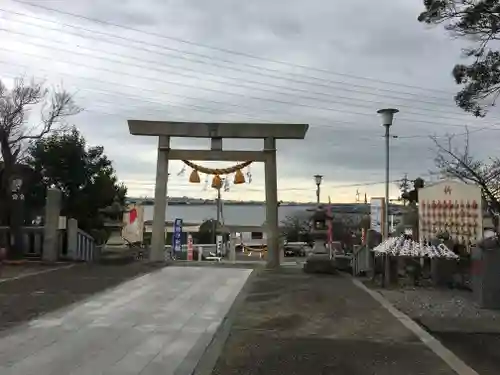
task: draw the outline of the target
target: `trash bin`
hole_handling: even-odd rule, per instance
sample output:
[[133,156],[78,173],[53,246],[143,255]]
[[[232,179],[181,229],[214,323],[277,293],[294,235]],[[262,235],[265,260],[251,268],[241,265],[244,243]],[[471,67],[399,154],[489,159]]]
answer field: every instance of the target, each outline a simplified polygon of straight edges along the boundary
[[475,299],[481,308],[492,309],[500,309],[500,244],[494,239],[487,239],[478,246],[471,249],[471,279],[472,287]]

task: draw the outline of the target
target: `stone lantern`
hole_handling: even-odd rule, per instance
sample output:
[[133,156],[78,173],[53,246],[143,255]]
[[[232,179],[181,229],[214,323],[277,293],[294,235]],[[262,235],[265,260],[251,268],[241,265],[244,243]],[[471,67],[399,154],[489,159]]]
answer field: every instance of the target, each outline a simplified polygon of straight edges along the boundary
[[314,211],[310,219],[310,235],[314,242],[314,246],[312,252],[318,254],[329,254],[329,249],[327,248],[328,234],[329,222],[331,222],[332,218],[327,212],[326,208],[323,206],[318,206]]
[[304,271],[310,273],[336,273],[335,258],[330,254],[330,250],[327,248],[328,232],[329,222],[333,219],[327,212],[324,206],[318,206],[314,211],[310,219],[310,235],[314,242],[314,246],[312,252],[308,257],[304,266]]
[[122,236],[123,220],[123,213],[127,211],[124,206],[116,198],[111,205],[100,210],[100,212],[104,217],[104,226],[111,232],[106,242],[105,246],[106,250],[113,249],[127,248],[127,243]]

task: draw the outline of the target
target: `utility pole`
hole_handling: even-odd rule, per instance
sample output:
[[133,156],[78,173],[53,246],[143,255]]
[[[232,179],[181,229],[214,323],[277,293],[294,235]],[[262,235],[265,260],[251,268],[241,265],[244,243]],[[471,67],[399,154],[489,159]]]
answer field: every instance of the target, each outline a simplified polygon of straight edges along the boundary
[[217,188],[216,208],[216,220],[213,224],[213,236],[214,244],[218,245],[217,244],[217,231],[219,226],[220,218],[220,209],[221,191],[221,187]]
[[406,206],[407,199],[406,201],[405,197],[408,192],[409,192],[410,184],[407,173],[406,172],[403,178],[400,183],[399,187],[401,192],[401,198],[403,202],[403,205]]

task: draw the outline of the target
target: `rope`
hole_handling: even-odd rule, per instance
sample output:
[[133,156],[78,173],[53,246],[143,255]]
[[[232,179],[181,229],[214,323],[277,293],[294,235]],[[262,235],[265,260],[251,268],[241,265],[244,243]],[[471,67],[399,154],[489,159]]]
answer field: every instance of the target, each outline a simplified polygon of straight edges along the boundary
[[194,163],[187,160],[182,160],[182,162],[194,170],[206,174],[214,175],[218,175],[231,174],[248,166],[254,162],[252,161],[246,161],[242,163],[234,165],[235,166],[220,169],[216,168],[210,168],[199,165]]
[[257,252],[265,252],[267,251],[267,247],[261,248],[254,248],[247,246],[243,245],[243,246],[244,251]]

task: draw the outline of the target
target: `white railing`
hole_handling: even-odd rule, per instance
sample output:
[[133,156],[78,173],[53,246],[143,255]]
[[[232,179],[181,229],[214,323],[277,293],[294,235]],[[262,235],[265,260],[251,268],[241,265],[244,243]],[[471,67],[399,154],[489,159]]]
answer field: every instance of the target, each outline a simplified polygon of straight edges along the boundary
[[84,231],[78,228],[76,239],[76,247],[73,256],[75,257],[71,260],[80,261],[90,262],[98,259],[98,255],[97,253],[98,249],[95,243],[95,239],[90,235]]

